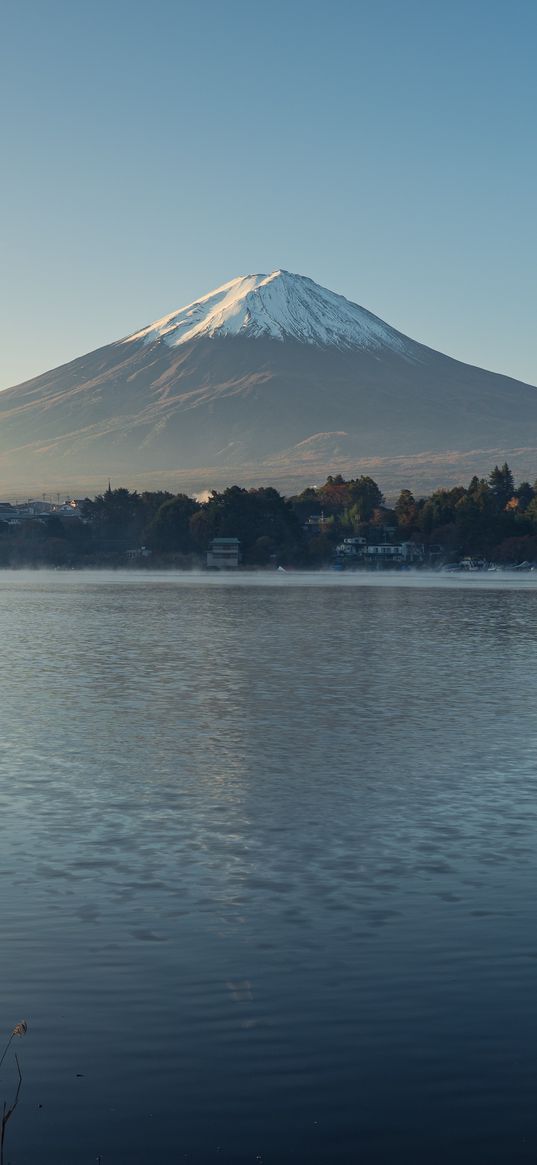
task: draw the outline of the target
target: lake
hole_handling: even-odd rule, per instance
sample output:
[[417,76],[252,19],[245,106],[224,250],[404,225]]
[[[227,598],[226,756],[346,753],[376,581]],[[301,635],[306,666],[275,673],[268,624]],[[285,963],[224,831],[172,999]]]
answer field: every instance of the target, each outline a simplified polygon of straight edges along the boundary
[[[537,1156],[537,682],[537,577],[218,575],[2,572],[0,576],[1,708],[0,765],[0,1027],[5,1037],[25,1017],[29,1033],[16,1044],[23,1075],[20,1102],[6,1128],[6,1160],[15,1165],[136,1165],[176,1163],[425,1163],[534,1162]],[[0,1100],[12,1100],[17,1075],[11,1050],[0,1070]]]

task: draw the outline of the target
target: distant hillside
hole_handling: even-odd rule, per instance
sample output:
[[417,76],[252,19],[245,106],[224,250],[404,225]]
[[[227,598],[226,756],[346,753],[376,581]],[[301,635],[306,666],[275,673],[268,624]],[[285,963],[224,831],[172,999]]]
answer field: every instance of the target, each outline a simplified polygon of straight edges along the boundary
[[268,276],[243,276],[126,338],[0,394],[0,489],[96,491],[111,477],[132,486],[201,489],[237,482],[252,484],[270,482],[284,490],[295,490],[312,481],[322,481],[329,472],[372,472],[387,490],[411,483],[425,489],[488,470],[490,464],[507,458],[518,477],[537,476],[537,388],[461,363],[409,339],[361,307],[299,275],[277,270]]

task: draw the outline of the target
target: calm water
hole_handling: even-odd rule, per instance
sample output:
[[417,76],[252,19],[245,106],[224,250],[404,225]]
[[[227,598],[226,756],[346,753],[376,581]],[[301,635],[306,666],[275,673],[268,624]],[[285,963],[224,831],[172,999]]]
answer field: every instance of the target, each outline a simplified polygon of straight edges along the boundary
[[[136,1165],[176,1163],[418,1163],[534,1162],[537,1158],[537,581],[437,579],[418,587],[410,577],[349,580],[341,577],[238,579],[3,572],[0,576],[1,707],[0,768],[0,1029],[6,1033],[25,1016],[30,1030],[18,1047],[24,1077],[20,1104],[7,1129],[6,1160],[19,1165]],[[12,1097],[14,1078],[11,1056],[0,1069],[0,1100]]]

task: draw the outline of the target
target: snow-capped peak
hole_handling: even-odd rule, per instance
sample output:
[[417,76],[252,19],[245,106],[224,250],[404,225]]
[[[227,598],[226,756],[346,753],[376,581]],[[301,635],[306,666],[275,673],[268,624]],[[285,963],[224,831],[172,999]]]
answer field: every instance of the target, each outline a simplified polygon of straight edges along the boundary
[[340,347],[370,349],[388,348],[405,353],[412,347],[412,342],[365,309],[315,283],[309,278],[282,270],[276,270],[269,274],[258,274],[238,277],[195,301],[128,337],[124,342],[139,340],[149,343],[162,339],[170,346],[175,347],[200,337],[228,336],[269,337],[279,340],[292,339],[317,346],[334,345]]

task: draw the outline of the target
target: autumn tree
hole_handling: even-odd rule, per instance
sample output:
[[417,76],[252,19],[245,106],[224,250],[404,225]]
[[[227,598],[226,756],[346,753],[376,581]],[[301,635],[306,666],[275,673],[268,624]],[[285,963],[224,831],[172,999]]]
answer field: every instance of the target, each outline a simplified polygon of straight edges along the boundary
[[411,491],[407,489],[402,489],[394,508],[399,527],[410,527],[414,525],[417,519],[418,511],[417,505],[414,496]]
[[369,476],[361,476],[348,482],[348,490],[350,502],[350,508],[357,522],[362,523],[370,521],[374,511],[383,505],[384,497],[377,483]]

